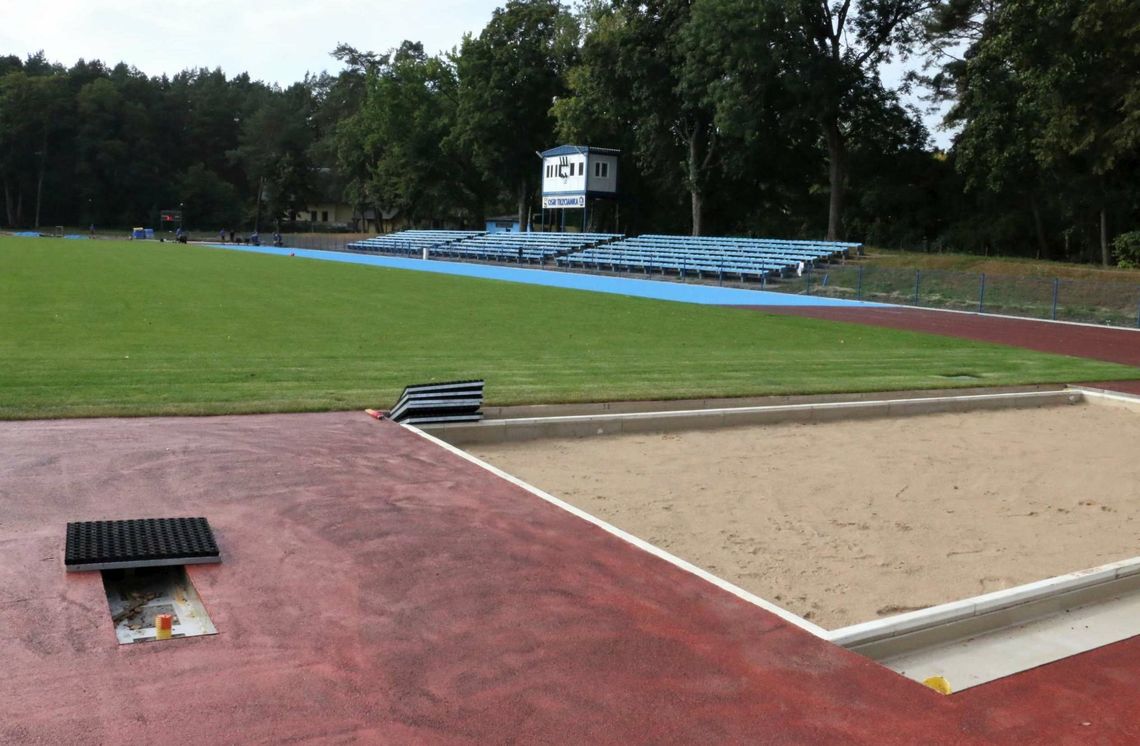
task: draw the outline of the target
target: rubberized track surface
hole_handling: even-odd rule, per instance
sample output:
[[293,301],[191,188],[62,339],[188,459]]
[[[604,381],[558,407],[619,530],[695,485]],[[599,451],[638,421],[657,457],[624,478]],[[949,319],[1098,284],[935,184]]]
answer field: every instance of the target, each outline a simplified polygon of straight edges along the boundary
[[[595,527],[396,425],[351,413],[339,414],[0,423],[0,657],[0,743],[141,743],[150,742],[235,743],[295,741],[401,743],[1134,743],[1140,740],[1140,638],[1116,644],[947,698],[821,640]],[[206,515],[214,529],[225,564],[187,568],[220,634],[212,637],[118,646],[98,573],[65,574],[62,561],[65,522],[156,515]]]
[[930,333],[1009,345],[1039,351],[1107,361],[1140,367],[1140,330],[1061,323],[988,315],[899,307],[854,307],[754,306],[756,310]]
[[873,306],[877,304],[815,296],[804,296],[699,283],[683,283],[629,276],[615,276],[514,266],[500,264],[441,260],[425,260],[403,257],[320,250],[213,244],[207,245],[218,249],[391,268],[587,291],[699,304],[742,306],[754,305]]

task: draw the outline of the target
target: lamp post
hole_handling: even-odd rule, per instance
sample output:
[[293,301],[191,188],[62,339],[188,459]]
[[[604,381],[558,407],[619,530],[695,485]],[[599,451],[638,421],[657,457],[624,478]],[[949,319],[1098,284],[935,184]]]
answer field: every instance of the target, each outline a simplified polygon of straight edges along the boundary
[[179,205],[179,232],[182,233],[184,228],[184,203],[180,202]]

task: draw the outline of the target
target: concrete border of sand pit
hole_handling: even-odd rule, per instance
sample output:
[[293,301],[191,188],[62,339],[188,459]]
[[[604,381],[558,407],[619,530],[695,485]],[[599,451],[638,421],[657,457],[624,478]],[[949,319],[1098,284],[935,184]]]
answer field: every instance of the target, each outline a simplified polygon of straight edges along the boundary
[[1074,607],[1096,602],[1112,595],[1140,590],[1140,556],[1122,561],[1078,571],[916,611],[827,631],[822,637],[836,644],[876,659],[898,655],[903,652],[978,635]]
[[520,441],[543,438],[577,437],[686,430],[703,430],[737,426],[824,422],[855,419],[892,418],[951,412],[961,413],[1014,408],[1030,408],[1078,404],[1085,400],[1085,392],[1074,389],[991,393],[960,396],[933,396],[898,399],[875,399],[762,406],[726,407],[514,418],[424,427],[423,430],[457,446]]
[[1121,407],[1140,413],[1140,395],[1124,393],[1088,386],[1071,386],[1071,390],[1081,392],[1087,402],[1098,405]]

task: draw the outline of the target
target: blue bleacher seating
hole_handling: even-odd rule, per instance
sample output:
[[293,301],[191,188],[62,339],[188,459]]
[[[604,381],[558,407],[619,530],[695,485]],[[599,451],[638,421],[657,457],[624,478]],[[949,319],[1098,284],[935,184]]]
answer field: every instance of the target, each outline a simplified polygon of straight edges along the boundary
[[478,231],[426,230],[407,230],[395,233],[382,235],[348,244],[350,250],[364,252],[416,256],[420,256],[426,247],[430,252],[437,247],[482,234]]
[[737,278],[743,281],[759,281],[798,274],[814,266],[842,258],[862,245],[857,243],[751,238],[675,236],[650,234],[627,238],[618,234],[594,233],[487,233],[481,231],[407,230],[348,244],[351,250],[413,256],[421,256],[426,248],[430,257],[547,265],[552,264],[565,269],[643,273],[695,277]]
[[614,234],[590,233],[488,233],[476,231],[409,230],[380,236],[349,244],[350,250],[418,256],[427,248],[430,257],[474,259],[484,261],[499,261],[542,264],[552,258],[617,239],[622,237]]
[[550,259],[605,243],[621,237],[613,234],[589,233],[495,233],[481,235],[439,247],[435,253],[446,257],[539,264],[544,264]]
[[558,264],[567,268],[671,274],[701,277],[734,277],[743,280],[759,280],[799,273],[803,269],[842,257],[860,245],[831,242],[719,237],[670,236],[650,234],[616,241],[559,258]]

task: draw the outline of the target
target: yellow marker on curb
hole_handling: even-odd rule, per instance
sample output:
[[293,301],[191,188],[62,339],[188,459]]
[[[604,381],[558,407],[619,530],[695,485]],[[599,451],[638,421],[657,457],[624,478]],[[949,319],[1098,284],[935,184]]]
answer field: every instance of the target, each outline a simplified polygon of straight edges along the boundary
[[950,684],[943,676],[934,676],[926,679],[922,682],[924,685],[944,695],[950,695],[952,691]]
[[155,622],[156,640],[167,640],[171,638],[172,632],[172,624],[173,616],[170,614],[160,614],[155,616]]

